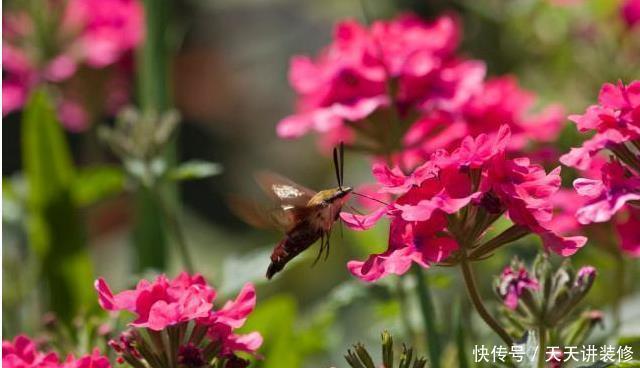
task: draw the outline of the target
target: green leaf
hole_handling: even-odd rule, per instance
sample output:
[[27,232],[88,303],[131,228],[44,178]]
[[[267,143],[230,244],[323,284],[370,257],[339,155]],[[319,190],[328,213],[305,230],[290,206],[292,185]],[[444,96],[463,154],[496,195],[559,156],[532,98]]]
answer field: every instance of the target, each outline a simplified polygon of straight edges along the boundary
[[86,307],[91,303],[95,303],[91,282],[86,281],[93,279],[92,269],[85,243],[84,232],[73,200],[71,188],[74,181],[75,172],[67,142],[52,105],[45,91],[40,89],[32,95],[27,104],[23,115],[22,128],[23,167],[28,187],[27,192],[27,229],[30,248],[41,264],[41,277],[48,301],[46,308],[52,310],[64,321],[69,322],[82,306]]
[[262,335],[264,339],[264,343],[259,352],[269,358],[258,362],[254,366],[268,368],[293,367],[301,366],[302,357],[297,346],[294,331],[294,326],[297,315],[297,305],[295,299],[287,295],[279,295],[257,304],[257,307],[251,315],[247,323],[243,329],[245,331],[259,331]]
[[95,166],[81,169],[74,179],[72,188],[74,203],[78,206],[85,206],[97,203],[101,200],[120,193],[124,189],[125,176],[121,169],[113,166]]
[[190,180],[201,179],[220,174],[222,172],[222,168],[219,164],[198,160],[190,160],[180,164],[176,167],[169,170],[168,175],[169,178],[176,181]]

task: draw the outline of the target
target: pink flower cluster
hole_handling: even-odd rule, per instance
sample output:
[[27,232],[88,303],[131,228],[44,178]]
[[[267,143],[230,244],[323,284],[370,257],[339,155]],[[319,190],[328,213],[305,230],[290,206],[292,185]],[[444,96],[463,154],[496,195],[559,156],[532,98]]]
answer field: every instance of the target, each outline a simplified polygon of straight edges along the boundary
[[[33,89],[44,83],[62,84],[69,81],[81,64],[93,68],[103,68],[118,62],[142,41],[144,29],[143,9],[139,0],[67,0],[62,10],[58,1],[44,1],[42,6],[48,9],[40,11],[53,19],[33,16],[26,10],[18,10],[3,14],[3,104],[2,108],[3,116],[22,107]],[[76,95],[64,91],[66,95],[58,107],[61,120],[70,130],[82,130],[88,122],[87,113]],[[123,102],[122,94],[127,95],[116,75],[113,83],[107,84],[110,103],[115,104]],[[41,34],[48,24],[57,24],[44,35]],[[43,50],[50,50],[46,54]]]
[[96,349],[90,354],[77,358],[72,355],[68,356],[65,361],[60,361],[57,353],[53,352],[46,353],[37,350],[36,344],[30,339],[24,335],[20,335],[15,337],[13,341],[2,341],[2,365],[6,368],[111,368],[109,360]]
[[136,315],[136,319],[129,324],[136,328],[146,328],[153,331],[162,331],[173,326],[185,326],[189,321],[206,330],[207,337],[219,348],[220,355],[230,355],[237,351],[253,353],[263,344],[261,334],[254,332],[244,335],[235,334],[234,330],[242,326],[255,306],[256,298],[255,287],[251,284],[245,284],[236,299],[228,302],[218,311],[212,307],[217,292],[208,284],[200,274],[190,275],[184,272],[171,280],[162,274],[152,282],[142,279],[134,289],[123,291],[114,295],[107,284],[103,279],[98,279],[95,284],[99,297],[99,303],[106,311],[129,311]]
[[404,14],[390,21],[375,21],[369,28],[351,20],[341,22],[335,28],[333,42],[314,60],[305,56],[297,56],[292,59],[289,75],[290,82],[298,96],[297,113],[282,120],[277,127],[278,136],[285,138],[296,138],[312,131],[322,134],[324,145],[330,146],[339,141],[353,143],[358,132],[372,151],[384,151],[382,135],[399,135],[392,138],[402,143],[402,147],[391,147],[395,153],[400,152],[407,156],[402,158],[410,166],[439,148],[450,148],[467,135],[475,135],[481,132],[496,132],[501,124],[510,124],[513,136],[510,148],[521,149],[529,139],[549,141],[555,138],[561,126],[562,110],[554,105],[538,115],[527,115],[535,101],[533,95],[520,89],[513,78],[503,77],[485,81],[485,65],[482,61],[464,59],[456,54],[461,32],[456,19],[451,16],[442,16],[428,23],[413,14]]
[[[606,222],[612,219],[616,220],[623,250],[634,256],[640,256],[640,237],[632,229],[640,226],[640,165],[640,81],[635,81],[626,86],[621,81],[616,85],[607,83],[601,88],[598,104],[590,106],[584,114],[569,116],[581,132],[596,132],[593,136],[584,142],[581,147],[575,148],[560,158],[562,163],[580,170],[596,172],[598,176],[590,178],[580,178],[574,181],[574,187],[578,195],[583,196],[585,204],[576,211],[576,219],[582,224]],[[596,159],[596,155],[608,150],[613,156],[610,161],[602,164]]]
[[430,159],[407,175],[398,168],[391,168],[379,163],[373,165],[373,175],[381,186],[380,191],[395,195],[393,202],[374,211],[368,215],[342,213],[341,218],[352,228],[360,230],[368,229],[384,216],[391,218],[388,249],[380,254],[373,254],[365,261],[351,261],[348,265],[349,270],[356,276],[366,281],[374,281],[389,274],[404,274],[414,262],[423,267],[446,260],[461,249],[471,255],[484,256],[473,252],[493,251],[494,248],[477,247],[484,233],[491,224],[504,214],[514,223],[503,244],[530,233],[539,234],[545,247],[563,256],[570,256],[586,243],[586,238],[579,236],[563,238],[550,229],[553,208],[550,199],[560,186],[560,167],[548,173],[540,166],[532,164],[528,158],[509,159],[505,153],[511,137],[510,128],[504,124],[495,136],[482,134],[475,138],[465,137],[459,147],[452,151],[440,150],[433,153]]

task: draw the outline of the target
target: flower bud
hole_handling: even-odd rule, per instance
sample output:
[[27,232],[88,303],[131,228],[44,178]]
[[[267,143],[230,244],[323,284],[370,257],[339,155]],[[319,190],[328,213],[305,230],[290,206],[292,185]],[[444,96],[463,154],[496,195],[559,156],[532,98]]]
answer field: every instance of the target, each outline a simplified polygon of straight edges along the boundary
[[580,269],[577,274],[577,277],[575,282],[575,286],[583,290],[588,291],[593,284],[594,281],[597,274],[597,270],[591,266],[585,266]]

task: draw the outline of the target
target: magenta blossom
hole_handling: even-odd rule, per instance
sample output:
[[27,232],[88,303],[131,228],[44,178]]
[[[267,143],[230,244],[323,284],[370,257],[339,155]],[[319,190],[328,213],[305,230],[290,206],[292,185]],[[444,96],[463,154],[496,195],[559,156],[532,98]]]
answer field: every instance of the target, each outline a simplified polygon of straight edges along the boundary
[[517,269],[509,266],[504,269],[500,277],[498,289],[498,293],[502,298],[506,307],[512,310],[517,308],[519,300],[527,290],[536,291],[539,289],[539,284],[537,280],[530,276],[524,265],[520,265]]
[[498,134],[494,136],[482,134],[475,139],[470,137],[463,139],[459,147],[451,152],[440,150],[431,155],[431,159],[407,175],[397,168],[390,169],[374,163],[373,173],[381,187],[380,191],[397,195],[395,200],[367,215],[341,214],[341,218],[352,228],[359,230],[368,229],[384,216],[392,218],[387,252],[370,256],[365,262],[353,261],[347,266],[353,274],[366,281],[374,281],[388,274],[404,274],[413,261],[424,267],[447,260],[455,263],[455,253],[466,247],[469,256],[477,256],[494,250],[493,245],[479,246],[479,242],[488,226],[504,213],[515,224],[503,238],[518,238],[529,233],[539,234],[546,248],[564,256],[572,255],[587,242],[585,237],[562,237],[551,230],[550,224],[553,219],[553,208],[550,200],[560,186],[559,167],[547,174],[542,167],[532,164],[526,158],[508,159],[505,152],[511,134],[507,125],[500,127]]
[[135,329],[110,342],[113,349],[125,359],[143,360],[132,342],[141,343],[135,328],[147,328],[153,331],[165,332],[170,328],[186,331],[188,324],[194,325],[194,335],[184,344],[179,344],[180,352],[180,359],[195,359],[199,356],[210,360],[214,353],[225,358],[232,358],[237,351],[253,353],[262,345],[262,336],[256,332],[243,335],[235,333],[236,329],[242,327],[255,306],[256,294],[253,284],[245,284],[235,300],[226,302],[220,309],[214,309],[213,303],[216,297],[216,290],[208,285],[201,274],[190,275],[184,272],[171,280],[160,274],[153,282],[141,280],[134,290],[126,290],[114,295],[103,279],[97,279],[95,286],[98,292],[100,305],[107,311],[127,310],[135,314],[137,318],[129,324]]

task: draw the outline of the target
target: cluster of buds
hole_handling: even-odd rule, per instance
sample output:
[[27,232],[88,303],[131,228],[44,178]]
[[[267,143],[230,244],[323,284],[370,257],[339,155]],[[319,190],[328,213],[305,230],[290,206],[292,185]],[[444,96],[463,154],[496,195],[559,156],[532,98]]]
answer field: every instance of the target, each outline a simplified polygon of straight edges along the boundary
[[[390,368],[398,367],[399,368],[424,368],[427,362],[426,358],[418,356],[414,356],[414,352],[412,347],[408,347],[403,344],[397,367],[394,364],[395,360],[394,356],[393,339],[391,335],[388,331],[384,331],[381,336],[382,342],[382,363],[381,367]],[[353,348],[348,350],[345,358],[351,368],[375,368],[377,367],[368,351],[362,344],[358,343],[353,346]]]
[[167,147],[177,129],[180,119],[178,112],[174,110],[170,110],[162,114],[154,111],[146,111],[142,112],[132,107],[124,108],[119,114],[114,127],[101,126],[98,131],[100,137],[121,160],[126,171],[137,183],[147,188],[154,187],[161,179],[179,180],[200,179],[220,173],[220,165],[202,161],[191,161],[182,163],[176,167],[168,168],[165,155]]
[[122,161],[127,172],[144,186],[151,186],[157,178],[164,174],[166,170],[166,164],[162,154],[174,133],[179,122],[179,114],[174,110],[161,114],[153,111],[141,112],[131,107],[124,109],[119,113],[114,127],[101,126],[99,130],[99,136]]
[[253,284],[246,284],[235,300],[226,302],[220,309],[214,309],[213,304],[217,292],[198,274],[192,275],[182,273],[174,279],[168,279],[162,274],[152,281],[141,280],[135,289],[127,290],[114,295],[104,280],[100,279],[95,282],[100,304],[106,311],[130,311],[138,317],[130,324],[131,329],[122,333],[118,338],[110,341],[109,345],[117,354],[119,363],[127,363],[136,368],[162,368],[173,367],[196,368],[203,367],[226,368],[239,368],[249,366],[249,361],[237,354],[243,354],[247,357],[257,355],[256,351],[262,343],[262,336],[256,332],[243,335],[237,334],[235,330],[243,325],[255,306],[256,296]]
[[559,339],[555,343],[567,345],[578,344],[584,341],[595,327],[602,321],[602,312],[592,310],[579,313],[574,313],[576,307],[585,297],[594,283],[596,276],[596,269],[590,266],[581,267],[576,273],[567,260],[554,271],[546,255],[540,255],[534,263],[532,273],[528,272],[521,260],[515,258],[510,265],[506,267],[500,277],[496,278],[493,288],[504,303],[503,314],[508,321],[513,335],[523,336],[526,331],[543,329],[549,331],[559,332],[551,335]]

